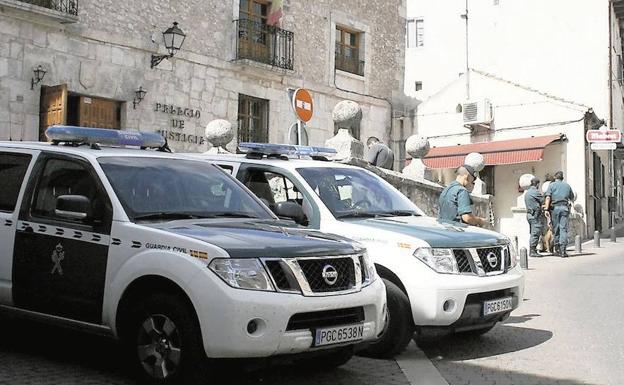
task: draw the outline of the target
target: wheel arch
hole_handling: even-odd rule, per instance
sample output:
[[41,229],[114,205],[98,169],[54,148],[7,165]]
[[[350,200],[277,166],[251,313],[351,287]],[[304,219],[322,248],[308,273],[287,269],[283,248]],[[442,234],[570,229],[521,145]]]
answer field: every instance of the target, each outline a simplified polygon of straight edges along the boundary
[[192,311],[198,322],[199,317],[191,299],[184,289],[170,279],[159,275],[152,274],[139,277],[133,280],[125,289],[118,303],[115,319],[116,331],[117,336],[123,339],[127,334],[126,326],[132,305],[146,296],[155,293],[164,293],[179,296]]

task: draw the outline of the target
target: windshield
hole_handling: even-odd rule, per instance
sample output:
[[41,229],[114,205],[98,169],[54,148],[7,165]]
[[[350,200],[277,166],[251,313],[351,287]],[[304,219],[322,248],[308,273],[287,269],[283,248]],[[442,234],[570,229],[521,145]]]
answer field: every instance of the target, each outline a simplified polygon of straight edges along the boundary
[[400,216],[423,215],[422,211],[407,198],[387,182],[373,174],[361,169],[339,168],[299,168],[298,171],[321,199],[326,206],[336,218],[391,216]]
[[128,216],[132,221],[145,220],[164,220],[225,217],[256,218],[268,219],[273,217],[266,209],[231,177],[215,166],[201,161],[167,158],[103,157],[98,160]]

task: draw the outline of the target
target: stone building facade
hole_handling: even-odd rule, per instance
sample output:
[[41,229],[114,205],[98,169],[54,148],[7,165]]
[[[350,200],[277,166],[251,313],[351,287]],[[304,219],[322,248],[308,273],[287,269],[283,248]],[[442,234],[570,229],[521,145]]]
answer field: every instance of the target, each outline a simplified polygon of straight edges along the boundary
[[[375,135],[387,141],[399,140],[392,133],[403,87],[405,21],[405,0],[321,0],[315,1],[285,0],[281,29],[267,28],[263,20],[269,6],[266,0],[195,0],[150,2],[107,0],[0,0],[0,111],[0,140],[39,140],[46,124],[57,123],[162,132],[176,151],[205,151],[209,146],[203,137],[206,124],[214,119],[226,119],[238,127],[238,139],[286,142],[289,126],[296,120],[287,89],[306,88],[314,95],[314,115],[307,125],[310,144],[319,145],[334,135],[332,109],[342,99],[358,101],[364,112],[358,138],[365,141],[368,136]],[[149,62],[152,55],[166,53],[162,34],[175,20],[187,36],[181,50],[152,69]],[[31,88],[34,71],[39,65],[46,73],[42,81]],[[257,23],[244,25],[237,20],[249,17],[249,12],[256,12]],[[140,86],[147,92],[140,103],[132,103]]]

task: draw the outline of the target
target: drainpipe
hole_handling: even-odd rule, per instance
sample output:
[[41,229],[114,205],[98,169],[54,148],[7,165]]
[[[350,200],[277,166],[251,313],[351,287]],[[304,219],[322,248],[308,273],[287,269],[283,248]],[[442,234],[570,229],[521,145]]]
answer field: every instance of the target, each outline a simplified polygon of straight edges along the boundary
[[[609,50],[608,61],[609,59],[608,69],[609,73],[608,80],[608,85],[609,121],[608,129],[613,129],[613,52],[613,46],[612,42],[613,38],[612,23],[612,14],[613,0],[608,0],[608,20],[609,26],[608,30],[609,44],[608,43]],[[608,157],[609,165],[609,174],[611,177],[610,183],[611,187],[609,196],[616,196],[616,187],[614,171],[614,151],[609,149],[609,159]],[[615,221],[614,214],[608,210],[609,222],[610,227],[615,225]],[[621,72],[621,69],[617,70]],[[608,207],[608,200],[607,205]]]

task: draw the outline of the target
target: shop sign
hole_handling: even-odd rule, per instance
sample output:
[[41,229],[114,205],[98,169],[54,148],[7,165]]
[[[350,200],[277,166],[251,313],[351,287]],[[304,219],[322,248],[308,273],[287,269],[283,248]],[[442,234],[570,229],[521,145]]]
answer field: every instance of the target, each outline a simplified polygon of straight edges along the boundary
[[605,143],[616,143],[621,142],[622,138],[622,133],[618,130],[588,130],[586,134],[586,138],[587,142],[592,143],[598,143],[596,142]]

